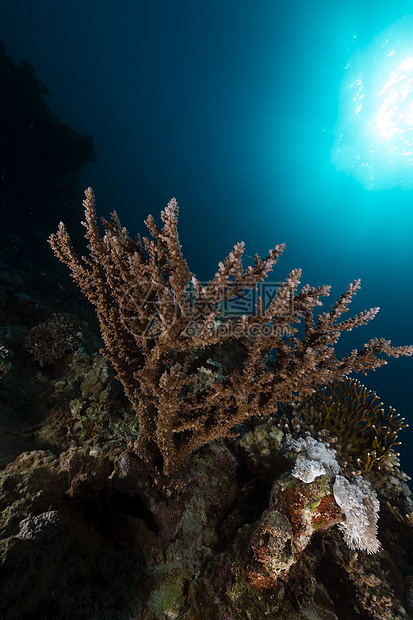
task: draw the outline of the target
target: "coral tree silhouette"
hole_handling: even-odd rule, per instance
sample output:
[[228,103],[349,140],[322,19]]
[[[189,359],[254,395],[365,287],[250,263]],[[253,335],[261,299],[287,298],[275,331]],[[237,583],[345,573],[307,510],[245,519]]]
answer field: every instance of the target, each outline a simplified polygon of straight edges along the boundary
[[[242,295],[246,289],[256,289],[272,270],[285,246],[277,245],[263,260],[256,254],[254,266],[242,267],[243,242],[236,244],[210,281],[203,286],[190,271],[182,254],[177,231],[178,205],[174,198],[160,214],[164,225],[159,229],[151,215],[145,222],[152,237],[132,240],[114,212],[110,221],[102,220],[105,231],[103,239],[99,232],[92,189],[87,188],[84,201],[86,236],[90,255],[80,258],[75,253],[63,222],[49,240],[56,256],[69,267],[74,280],[96,309],[105,346],[103,353],[110,360],[139,419],[140,433],[133,449],[147,464],[168,476],[180,474],[196,449],[214,440],[233,434],[235,426],[254,416],[266,416],[277,411],[277,403],[289,403],[313,393],[316,387],[345,378],[349,373],[374,369],[386,363],[381,354],[395,357],[413,354],[413,346],[394,347],[384,339],[372,339],[360,350],[354,350],[341,360],[336,357],[334,347],[343,332],[365,324],[376,316],[379,308],[372,308],[351,319],[339,321],[360,285],[360,280],[354,281],[329,312],[313,317],[314,308],[321,305],[320,297],[329,295],[330,286],[312,287],[305,285],[299,292],[301,269],[292,270],[268,305],[259,296],[253,313],[240,315],[223,312],[223,303]],[[302,336],[297,336],[297,323],[303,323]]]

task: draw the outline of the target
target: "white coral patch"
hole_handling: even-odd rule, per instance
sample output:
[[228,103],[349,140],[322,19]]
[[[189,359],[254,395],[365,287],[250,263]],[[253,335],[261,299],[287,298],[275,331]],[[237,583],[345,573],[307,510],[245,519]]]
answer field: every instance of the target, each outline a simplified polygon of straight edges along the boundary
[[309,436],[295,440],[291,439],[287,445],[287,449],[290,449],[298,454],[295,466],[292,472],[293,476],[307,483],[311,482],[317,477],[326,473],[326,469],[336,473],[340,473],[341,469],[335,457],[335,451],[329,448],[323,443]]
[[359,475],[352,483],[341,475],[337,475],[333,487],[333,493],[336,501],[345,514],[346,520],[338,526],[342,532],[347,545],[352,549],[358,549],[366,551],[368,553],[375,553],[380,549],[380,544],[377,538],[377,524],[380,505],[375,492],[371,486],[370,482]]
[[291,475],[295,477],[306,483],[313,482],[316,477],[326,474],[326,470],[321,462],[314,460],[309,460],[302,456],[298,456],[298,457]]

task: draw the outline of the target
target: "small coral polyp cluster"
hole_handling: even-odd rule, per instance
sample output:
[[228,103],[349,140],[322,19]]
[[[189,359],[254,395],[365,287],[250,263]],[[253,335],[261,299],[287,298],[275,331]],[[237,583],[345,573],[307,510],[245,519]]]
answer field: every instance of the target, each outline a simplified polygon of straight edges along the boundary
[[8,349],[0,343],[0,379],[10,370],[11,364],[9,360],[9,357],[10,353]]
[[53,364],[63,358],[65,354],[72,351],[81,346],[82,342],[82,334],[80,331],[80,321],[74,316],[67,313],[58,313],[53,315],[50,319],[32,328],[29,333],[26,340],[25,346],[31,355],[41,366]]
[[379,467],[390,455],[395,447],[401,443],[397,441],[399,431],[408,426],[400,415],[396,414],[391,406],[386,413],[380,400],[376,393],[369,390],[357,380],[352,378],[345,381],[334,381],[329,385],[317,390],[313,395],[304,401],[308,407],[304,414],[307,423],[311,425],[315,431],[326,430],[337,438],[343,451],[355,458],[358,466],[367,473],[375,466]]

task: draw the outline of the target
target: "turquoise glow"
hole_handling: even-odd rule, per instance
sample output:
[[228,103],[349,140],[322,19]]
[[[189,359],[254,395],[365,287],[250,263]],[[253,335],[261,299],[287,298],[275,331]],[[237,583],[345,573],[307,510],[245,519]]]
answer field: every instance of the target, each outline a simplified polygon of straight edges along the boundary
[[358,49],[352,56],[347,64],[341,85],[339,101],[339,112],[335,133],[335,140],[331,155],[331,159],[337,170],[350,174],[365,188],[371,190],[391,189],[397,187],[404,189],[413,189],[413,16],[409,15],[392,24],[377,36],[362,50]]

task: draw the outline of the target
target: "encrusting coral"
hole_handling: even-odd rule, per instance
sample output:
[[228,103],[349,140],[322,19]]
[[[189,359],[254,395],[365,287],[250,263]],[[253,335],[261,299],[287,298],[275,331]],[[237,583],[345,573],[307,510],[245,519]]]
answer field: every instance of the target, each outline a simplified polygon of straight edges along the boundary
[[[243,269],[244,243],[238,243],[219,267],[213,278],[203,286],[190,271],[182,254],[177,231],[178,205],[174,198],[161,213],[163,227],[159,229],[151,215],[145,222],[152,237],[132,240],[114,212],[110,221],[102,220],[105,231],[103,238],[99,234],[93,191],[89,188],[84,199],[86,236],[90,256],[79,258],[74,251],[63,222],[49,240],[56,256],[68,266],[76,283],[96,309],[105,346],[103,353],[110,360],[139,419],[140,435],[133,449],[156,472],[170,476],[182,472],[194,451],[215,439],[231,435],[236,425],[255,415],[264,416],[276,412],[278,402],[289,403],[312,394],[317,386],[344,379],[349,373],[374,369],[386,363],[379,355],[383,354],[395,357],[413,354],[413,346],[392,347],[389,341],[375,338],[342,359],[336,357],[334,347],[342,333],[367,323],[377,315],[378,308],[372,308],[350,319],[339,321],[360,286],[360,280],[354,281],[331,309],[314,319],[312,310],[321,304],[320,298],[329,294],[330,286],[312,287],[306,285],[298,292],[302,270],[294,269],[278,288],[277,293],[266,307],[259,296],[253,313],[240,315],[222,313],[222,304],[243,294],[248,289],[256,289],[272,270],[285,246],[277,245],[263,260],[256,254],[254,265]],[[204,374],[208,364],[216,367],[219,361],[219,372]],[[303,322],[303,336],[298,339],[295,324]]]
[[361,476],[353,477],[351,481],[341,475],[341,468],[336,458],[336,451],[325,444],[308,435],[305,439],[301,438],[297,440],[289,439],[284,449],[298,453],[291,475],[305,483],[310,488],[312,483],[315,479],[332,473],[336,474],[332,488],[334,499],[345,515],[345,520],[340,523],[339,527],[343,533],[346,542],[351,549],[362,549],[369,553],[376,553],[380,546],[376,537],[378,516],[380,506],[375,493],[369,481]]

